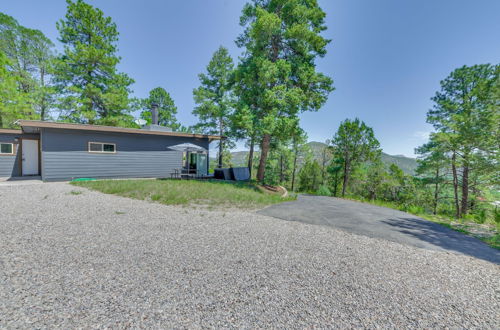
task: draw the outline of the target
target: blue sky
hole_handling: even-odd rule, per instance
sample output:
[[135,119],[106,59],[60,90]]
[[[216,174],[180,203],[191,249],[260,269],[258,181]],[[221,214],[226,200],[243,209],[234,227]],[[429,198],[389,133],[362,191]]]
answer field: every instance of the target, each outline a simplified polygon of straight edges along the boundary
[[[332,40],[325,58],[318,61],[318,69],[332,77],[336,88],[320,111],[301,115],[301,123],[312,141],[324,141],[333,135],[341,121],[347,118],[359,117],[373,127],[385,153],[413,156],[413,149],[424,142],[431,127],[425,123],[425,114],[432,105],[430,99],[439,88],[439,81],[444,78],[455,68],[465,65],[500,62],[500,0],[426,0],[412,1],[390,0],[319,0],[320,4],[327,14],[325,36]],[[100,8],[116,22],[120,33],[119,50],[122,61],[119,68],[136,80],[133,88],[135,96],[145,97],[150,89],[160,86],[170,92],[179,109],[178,118],[184,125],[193,125],[197,120],[191,113],[194,106],[192,91],[199,83],[197,75],[204,70],[214,51],[221,45],[227,46],[236,61],[241,52],[233,42],[242,29],[239,25],[239,16],[246,0],[188,0],[178,1],[146,0],[93,0],[88,2]],[[13,16],[23,25],[40,30],[57,43],[56,21],[64,17],[66,5],[64,0],[3,0],[0,4],[0,11]]]

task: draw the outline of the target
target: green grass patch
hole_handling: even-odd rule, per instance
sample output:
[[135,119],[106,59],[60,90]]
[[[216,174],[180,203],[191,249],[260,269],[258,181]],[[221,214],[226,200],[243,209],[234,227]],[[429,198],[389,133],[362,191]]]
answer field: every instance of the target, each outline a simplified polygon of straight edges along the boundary
[[482,240],[486,243],[494,248],[499,249],[500,251],[500,234],[496,233],[498,234],[493,235],[492,237],[480,239]]
[[421,216],[430,221],[432,221],[451,229],[479,239],[487,244],[492,247],[500,250],[500,235],[498,229],[494,232],[487,236],[483,235],[478,235],[473,232],[473,225],[461,224],[457,225],[457,224],[449,220],[444,221],[434,220],[430,220],[435,217],[425,216]]
[[[484,224],[479,223],[460,221],[437,215],[421,214],[421,217],[427,220],[432,221],[449,228],[454,230],[479,239],[492,247],[500,250],[500,225],[497,223],[495,227],[493,224],[482,225]],[[477,228],[484,228],[480,232],[479,234]],[[487,230],[483,230],[485,228],[490,228]]]
[[229,182],[210,180],[211,181],[182,180],[99,180],[95,181],[71,182],[72,185],[83,187],[102,192],[108,194],[112,194],[142,200],[149,200],[160,203],[170,205],[186,205],[195,204],[199,205],[233,207],[242,208],[251,208],[260,207],[285,201],[294,200],[296,196],[283,198],[277,194],[268,193],[261,190],[254,182]]

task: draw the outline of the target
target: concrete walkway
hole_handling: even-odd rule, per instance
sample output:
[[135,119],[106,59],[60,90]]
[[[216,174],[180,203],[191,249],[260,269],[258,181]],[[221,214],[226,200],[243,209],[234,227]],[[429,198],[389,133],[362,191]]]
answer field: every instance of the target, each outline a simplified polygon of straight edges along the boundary
[[496,263],[500,263],[500,251],[492,248],[479,240],[410,214],[391,209],[353,201],[336,198],[318,196],[300,195],[297,201],[277,204],[260,211],[258,213],[281,219],[319,225],[331,226],[349,232],[370,237],[383,239],[408,245],[431,250],[449,251],[463,254]]

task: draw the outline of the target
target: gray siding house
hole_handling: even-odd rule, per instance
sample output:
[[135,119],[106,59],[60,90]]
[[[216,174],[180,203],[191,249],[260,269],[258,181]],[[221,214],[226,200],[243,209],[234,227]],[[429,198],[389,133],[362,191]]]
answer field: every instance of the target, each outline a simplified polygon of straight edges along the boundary
[[[39,176],[44,181],[61,181],[82,178],[125,178],[129,177],[156,178],[170,177],[172,173],[186,169],[194,172],[199,175],[207,175],[209,166],[208,150],[210,141],[222,139],[218,136],[174,132],[157,125],[151,125],[142,129],[136,129],[105,126],[19,120],[20,130],[0,129],[0,178],[9,178],[25,176]],[[200,150],[184,152],[169,148],[185,144],[195,145]]]

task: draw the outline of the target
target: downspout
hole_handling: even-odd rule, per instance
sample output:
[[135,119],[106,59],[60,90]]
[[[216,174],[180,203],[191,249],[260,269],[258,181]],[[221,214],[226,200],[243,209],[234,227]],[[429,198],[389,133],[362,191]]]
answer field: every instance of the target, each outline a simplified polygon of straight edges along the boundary
[[211,141],[209,137],[208,142],[207,149],[207,153],[206,168],[207,168],[206,173],[207,177],[209,174],[210,160],[209,153],[209,149]]
[[44,176],[44,160],[43,141],[43,130],[41,127],[39,132],[40,136],[39,145],[40,153],[39,151],[40,163],[40,176],[43,183],[45,181]]

